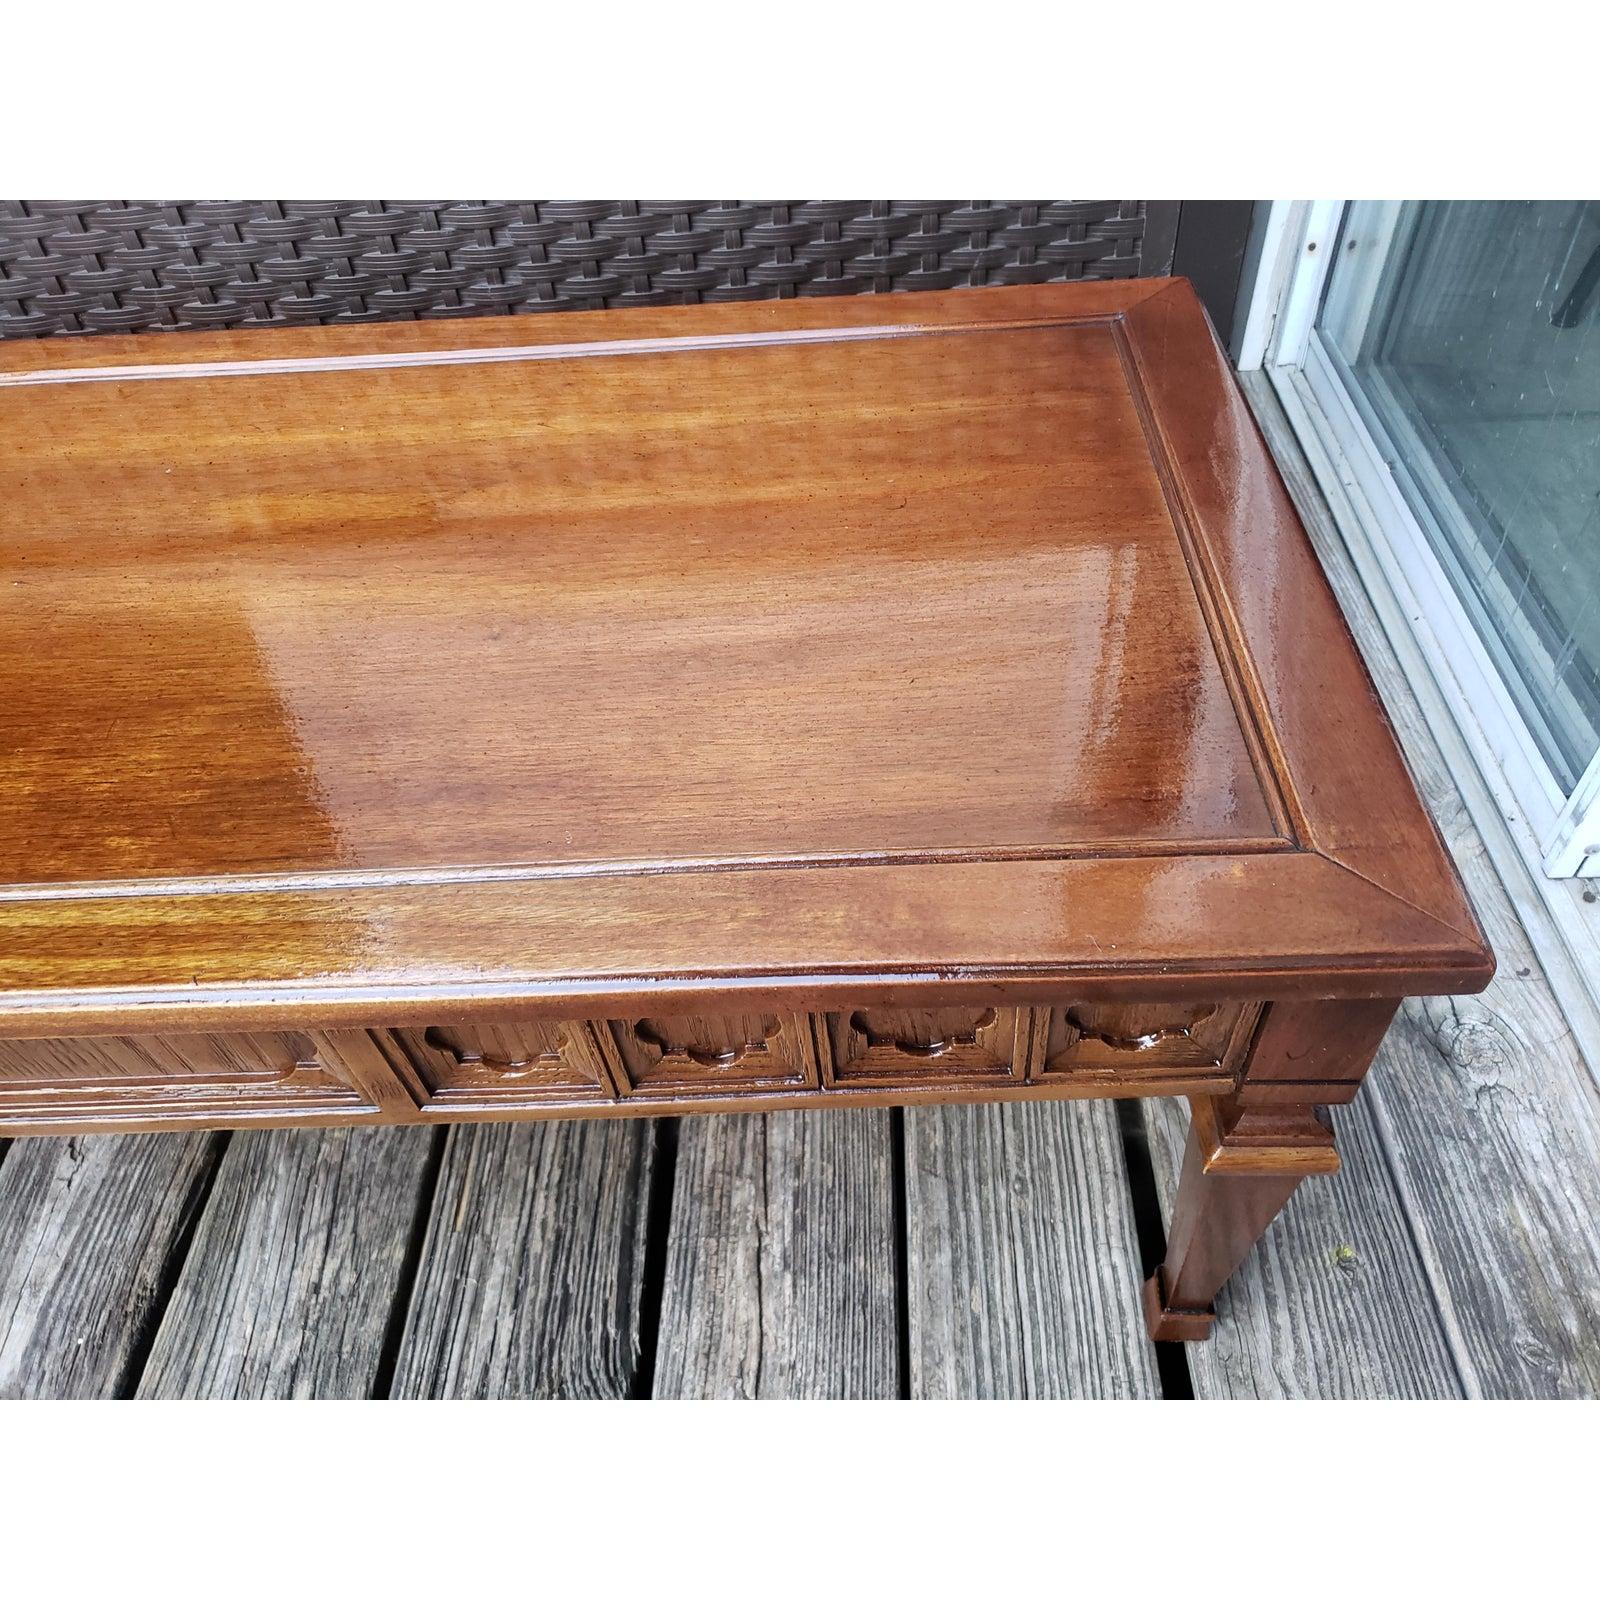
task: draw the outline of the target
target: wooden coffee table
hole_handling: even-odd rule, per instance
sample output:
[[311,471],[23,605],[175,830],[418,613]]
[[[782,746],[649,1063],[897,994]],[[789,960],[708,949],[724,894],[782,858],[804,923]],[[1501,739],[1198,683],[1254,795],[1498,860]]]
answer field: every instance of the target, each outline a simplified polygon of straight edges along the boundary
[[1187,1095],[1194,1114],[1165,1265],[1146,1290],[1156,1338],[1203,1337],[1215,1293],[1302,1178],[1339,1164],[1322,1106],[1352,1099],[1402,995],[1481,989],[1493,962],[1321,573],[1191,289],[1181,281],[1148,281],[369,327],[12,343],[0,351],[0,727],[0,1133],[620,1115],[1092,1096]]

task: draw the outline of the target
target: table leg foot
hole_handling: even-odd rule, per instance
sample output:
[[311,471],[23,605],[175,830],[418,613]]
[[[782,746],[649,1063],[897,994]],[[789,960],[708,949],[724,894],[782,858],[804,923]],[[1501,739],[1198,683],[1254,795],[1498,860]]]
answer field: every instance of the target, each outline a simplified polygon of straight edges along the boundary
[[1203,1311],[1175,1309],[1168,1304],[1159,1269],[1146,1280],[1143,1290],[1143,1308],[1149,1337],[1155,1342],[1198,1342],[1209,1338],[1215,1322],[1215,1312],[1210,1310]]

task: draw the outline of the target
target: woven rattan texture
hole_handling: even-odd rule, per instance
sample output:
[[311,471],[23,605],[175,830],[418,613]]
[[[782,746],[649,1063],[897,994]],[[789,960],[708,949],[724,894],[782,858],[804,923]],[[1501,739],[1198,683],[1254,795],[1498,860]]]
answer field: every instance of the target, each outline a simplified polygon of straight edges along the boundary
[[68,202],[0,201],[0,336],[368,321],[924,289],[1132,276],[1140,273],[1147,201],[228,201]]

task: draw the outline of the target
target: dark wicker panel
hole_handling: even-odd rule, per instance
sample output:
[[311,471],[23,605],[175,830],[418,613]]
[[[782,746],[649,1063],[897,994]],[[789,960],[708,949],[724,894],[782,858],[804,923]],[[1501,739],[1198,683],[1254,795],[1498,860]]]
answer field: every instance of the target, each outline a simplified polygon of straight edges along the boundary
[[152,201],[146,202],[0,201],[0,336],[367,321],[1122,277],[1141,272],[1141,250],[1161,229],[1144,201]]

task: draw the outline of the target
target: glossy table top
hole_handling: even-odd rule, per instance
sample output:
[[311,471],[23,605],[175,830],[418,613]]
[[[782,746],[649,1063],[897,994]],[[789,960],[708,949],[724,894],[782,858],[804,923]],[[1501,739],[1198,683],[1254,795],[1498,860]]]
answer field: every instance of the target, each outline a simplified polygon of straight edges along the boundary
[[17,1026],[66,1011],[97,1027],[131,1006],[321,1005],[333,1015],[431,991],[468,1006],[634,984],[903,983],[908,972],[979,984],[1133,980],[1211,960],[1237,984],[1317,971],[1332,990],[1398,985],[1375,970],[1427,969],[1426,986],[1472,987],[1488,970],[1479,936],[1296,523],[1186,285],[1145,283],[371,328],[42,342],[0,350],[0,712],[7,776],[0,804],[0,1000]]

